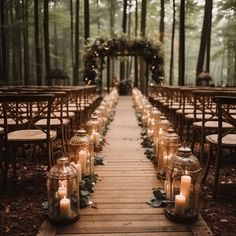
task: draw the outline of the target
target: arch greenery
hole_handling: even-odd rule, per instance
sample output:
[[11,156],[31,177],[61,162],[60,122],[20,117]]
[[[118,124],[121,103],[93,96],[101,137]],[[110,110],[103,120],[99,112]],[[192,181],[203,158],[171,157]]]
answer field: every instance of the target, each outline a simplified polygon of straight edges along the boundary
[[137,38],[130,40],[123,37],[119,38],[115,38],[107,39],[100,38],[95,40],[94,43],[86,47],[84,53],[83,57],[84,61],[84,80],[90,80],[93,84],[100,68],[103,69],[105,62],[105,57],[109,56],[110,57],[123,56],[127,55],[128,56],[139,56],[143,57],[148,66],[149,69],[152,73],[152,78],[154,82],[159,83],[161,77],[163,77],[164,71],[164,60],[163,51],[161,45],[153,42],[146,39],[141,38]]

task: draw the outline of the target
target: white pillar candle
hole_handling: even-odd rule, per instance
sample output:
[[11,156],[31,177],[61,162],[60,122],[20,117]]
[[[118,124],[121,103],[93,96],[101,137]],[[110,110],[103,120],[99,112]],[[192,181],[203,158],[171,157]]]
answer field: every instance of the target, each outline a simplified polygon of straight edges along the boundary
[[87,152],[85,150],[81,150],[80,152],[79,150],[79,161],[81,165],[82,174],[86,174],[86,170],[87,158]]
[[76,170],[77,168],[78,177],[78,181],[79,183],[82,179],[82,174],[81,165],[79,162],[75,164]]
[[91,137],[92,135],[92,139],[94,143],[94,145],[98,146],[100,143],[100,134],[94,130],[93,129],[92,133]]
[[60,213],[61,217],[66,218],[72,217],[71,216],[71,208],[70,199],[69,199],[65,197],[64,198],[60,200]]
[[58,188],[57,195],[59,199],[62,199],[67,196],[67,188],[66,187],[62,185],[62,186]]
[[176,215],[183,215],[184,213],[185,208],[186,200],[185,196],[181,195],[176,195],[175,198],[175,208],[174,210]]
[[191,187],[191,177],[187,175],[183,175],[184,176],[181,176],[180,190],[180,194],[184,196],[185,196],[186,200],[186,204],[185,208],[187,209],[189,206],[190,189]]

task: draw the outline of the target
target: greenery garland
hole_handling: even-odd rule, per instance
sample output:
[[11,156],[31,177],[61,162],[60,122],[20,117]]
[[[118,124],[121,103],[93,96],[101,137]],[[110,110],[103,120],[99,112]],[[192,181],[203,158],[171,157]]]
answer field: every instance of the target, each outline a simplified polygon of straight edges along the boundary
[[[163,51],[161,45],[144,38],[136,38],[129,40],[124,37],[119,38],[115,38],[107,39],[100,38],[96,39],[92,45],[88,45],[85,49],[83,58],[84,62],[84,80],[86,81],[90,80],[90,83],[94,83],[99,69],[103,69],[105,62],[105,56],[115,57],[121,55],[142,56],[148,65],[149,69],[152,73],[152,77],[155,82],[159,83],[162,76],[163,78],[164,70],[163,66],[164,64],[164,60]],[[100,65],[98,65],[99,60],[100,58]]]

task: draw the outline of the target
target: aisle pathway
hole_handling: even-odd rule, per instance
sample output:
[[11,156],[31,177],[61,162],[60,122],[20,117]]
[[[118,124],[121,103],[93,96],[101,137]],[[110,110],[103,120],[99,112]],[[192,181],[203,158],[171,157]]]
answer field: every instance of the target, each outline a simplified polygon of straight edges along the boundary
[[52,226],[45,220],[38,235],[48,235],[73,236],[77,235],[90,236],[152,236],[157,235],[162,236],[169,236],[212,235],[203,219],[200,216],[198,221],[193,226],[174,223],[166,219],[163,213],[163,208],[152,208],[145,203],[152,197],[152,188],[160,185],[156,177],[156,173],[151,162],[144,156],[144,150],[140,144],[140,129],[137,124],[134,111],[132,107],[132,102],[131,97],[120,97],[115,118],[106,137],[109,144],[104,147],[103,154],[108,165],[102,166],[98,166],[95,171],[99,176],[100,181],[96,184],[92,200],[96,204],[96,208],[87,208],[81,210],[81,217],[79,221],[69,226],[56,228]]

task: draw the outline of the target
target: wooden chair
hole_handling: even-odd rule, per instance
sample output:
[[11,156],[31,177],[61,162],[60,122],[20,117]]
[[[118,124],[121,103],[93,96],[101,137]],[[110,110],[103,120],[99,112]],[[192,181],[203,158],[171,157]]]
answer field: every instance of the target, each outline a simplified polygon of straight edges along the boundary
[[[218,127],[218,123],[216,111],[216,105],[213,100],[214,97],[218,95],[218,96],[223,95],[227,92],[226,91],[220,90],[197,90],[193,92],[194,102],[194,119],[192,125],[192,150],[194,150],[194,148],[197,136],[197,132],[200,132],[200,139],[199,137],[200,145],[200,162],[202,163],[203,161],[204,149],[206,137],[207,134],[210,134],[217,131]],[[223,122],[222,125],[223,125],[223,129],[229,129],[233,126],[227,122]],[[200,110],[200,113],[195,112]]]
[[[54,139],[55,141],[57,135],[56,131],[52,130],[50,124],[51,112],[51,108],[55,95],[51,94],[0,94],[0,103],[2,107],[4,120],[3,150],[6,155],[4,155],[5,168],[4,169],[4,176],[6,179],[8,174],[9,158],[9,153],[14,154],[12,162],[13,166],[13,171],[14,177],[16,174],[16,161],[17,147],[22,147],[28,144],[34,144],[42,145],[45,149],[48,160],[49,167],[53,165],[53,150],[52,143]],[[47,123],[45,127],[36,126],[36,122],[41,119],[46,119]],[[8,125],[9,118],[15,121],[15,125]]]
[[[233,110],[233,114],[231,109],[233,105],[234,109],[236,105],[236,92],[235,94],[231,94],[231,96],[219,96],[214,98],[213,101],[217,104],[218,118],[218,130],[217,134],[213,134],[209,135],[206,136],[206,139],[210,146],[209,149],[208,158],[206,167],[203,178],[203,182],[205,182],[210,166],[211,155],[213,146],[217,148],[215,162],[214,180],[213,185],[213,198],[215,199],[217,194],[219,178],[221,162],[222,160],[222,149],[225,148],[236,148],[236,122],[235,109]],[[227,130],[223,129],[223,123],[225,122],[231,124],[232,128]]]

